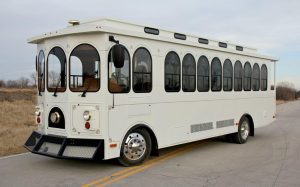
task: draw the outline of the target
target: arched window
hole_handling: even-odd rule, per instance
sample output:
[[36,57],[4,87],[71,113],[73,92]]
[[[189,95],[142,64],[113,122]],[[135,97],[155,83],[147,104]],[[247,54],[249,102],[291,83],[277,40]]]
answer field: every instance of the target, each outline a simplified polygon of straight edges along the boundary
[[184,92],[194,92],[196,88],[196,63],[194,57],[190,54],[186,54],[183,59],[182,66],[182,88]]
[[134,92],[142,93],[146,93],[151,92],[152,88],[152,60],[151,55],[147,49],[145,48],[140,48],[135,51],[135,52],[133,56],[133,88]]
[[258,64],[256,62],[253,67],[253,71],[252,82],[252,87],[253,91],[258,91],[260,87],[260,68]]
[[64,92],[66,89],[66,57],[64,51],[59,47],[53,47],[49,53],[47,61],[48,70],[47,73],[47,88],[49,92]]
[[130,90],[130,58],[128,50],[123,46],[125,56],[124,60],[124,64],[122,68],[117,68],[114,66],[113,57],[113,52],[112,48],[110,49],[108,57],[108,88],[109,92],[114,93],[128,93]]
[[261,89],[262,91],[266,91],[267,90],[268,80],[268,72],[267,67],[264,63],[261,68]]
[[210,78],[209,74],[210,74],[209,62],[206,56],[201,56],[198,61],[197,66],[197,88],[199,92],[205,92],[209,91],[209,82]]
[[70,64],[70,71],[69,86],[71,91],[76,92],[95,92],[99,90],[100,88],[100,58],[98,52],[94,46],[87,44],[81,44],[76,47],[75,47],[71,53],[69,62]]
[[181,73],[180,64],[180,59],[176,52],[172,51],[166,55],[165,62],[165,90],[168,92],[179,92],[180,90],[180,71]]
[[45,90],[45,56],[43,51],[41,49],[40,53],[39,51],[37,68],[38,78],[38,88],[39,92],[44,92]]
[[251,91],[251,82],[252,74],[252,70],[251,66],[249,62],[246,62],[244,66],[244,91]]
[[243,70],[242,65],[240,61],[236,61],[234,67],[234,90],[237,91],[242,91],[242,87],[243,83],[242,85]]
[[223,66],[223,90],[226,91],[232,91],[233,77],[233,67],[231,61],[228,59],[226,59]]
[[216,57],[212,60],[211,67],[211,90],[214,91],[221,91],[222,87],[222,66],[220,60]]

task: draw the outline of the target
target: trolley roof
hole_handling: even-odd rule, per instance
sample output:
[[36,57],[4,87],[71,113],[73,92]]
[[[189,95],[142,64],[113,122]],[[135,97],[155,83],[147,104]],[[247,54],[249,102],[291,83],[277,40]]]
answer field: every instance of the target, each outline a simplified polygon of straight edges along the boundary
[[69,21],[69,26],[65,28],[42,34],[28,39],[29,43],[37,44],[42,42],[47,39],[74,34],[95,33],[99,32],[117,34],[131,36],[156,40],[180,44],[210,49],[220,51],[239,54],[247,56],[256,57],[273,61],[278,61],[278,59],[269,56],[261,55],[257,53],[257,49],[250,47],[246,46],[242,46],[237,44],[226,41],[220,41],[192,35],[188,35],[154,27],[145,26],[133,23],[107,18],[100,18],[102,19],[97,19],[85,21],[80,22],[76,20]]

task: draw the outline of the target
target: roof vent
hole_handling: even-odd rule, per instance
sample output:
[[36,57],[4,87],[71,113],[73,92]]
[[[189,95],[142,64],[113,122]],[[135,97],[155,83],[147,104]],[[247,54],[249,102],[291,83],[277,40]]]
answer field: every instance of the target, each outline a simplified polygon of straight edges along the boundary
[[68,23],[73,26],[79,25],[80,24],[79,20],[69,20]]

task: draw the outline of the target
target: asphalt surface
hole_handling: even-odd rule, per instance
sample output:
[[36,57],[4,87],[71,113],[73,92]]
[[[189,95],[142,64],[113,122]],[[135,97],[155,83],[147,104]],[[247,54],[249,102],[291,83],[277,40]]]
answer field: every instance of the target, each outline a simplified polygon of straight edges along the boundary
[[[255,137],[250,137],[247,143],[242,145],[227,142],[220,138],[203,141],[199,141],[197,145],[187,151],[168,159],[164,160],[153,166],[130,175],[114,182],[109,183],[110,186],[121,186],[140,187],[155,186],[159,187],[194,186],[282,186],[300,186],[300,101],[277,105],[277,119],[274,123],[262,128],[256,129]],[[30,187],[41,186],[80,186],[104,177],[125,169],[114,161],[106,161],[96,162],[72,160],[60,160],[32,154],[24,154],[16,156],[0,158],[0,187],[26,186]],[[165,149],[161,151],[162,155],[175,151],[187,145]]]

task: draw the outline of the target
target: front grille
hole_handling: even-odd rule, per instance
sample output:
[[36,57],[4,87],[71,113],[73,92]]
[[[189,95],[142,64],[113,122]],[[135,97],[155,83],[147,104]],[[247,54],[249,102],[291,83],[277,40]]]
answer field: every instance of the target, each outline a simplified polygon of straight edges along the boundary
[[94,153],[95,153],[96,149],[96,147],[92,147],[76,146],[66,146],[65,151],[64,149],[63,156],[66,157],[75,157],[88,158],[92,158]]

